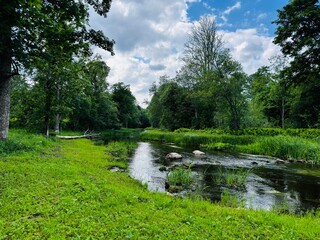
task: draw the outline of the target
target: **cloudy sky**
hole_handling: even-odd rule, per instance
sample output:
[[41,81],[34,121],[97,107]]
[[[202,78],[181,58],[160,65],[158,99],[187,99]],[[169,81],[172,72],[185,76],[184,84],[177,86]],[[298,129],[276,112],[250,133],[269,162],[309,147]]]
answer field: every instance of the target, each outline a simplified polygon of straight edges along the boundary
[[129,85],[139,104],[143,105],[144,99],[150,99],[148,90],[153,82],[157,82],[160,76],[166,75],[173,77],[182,64],[181,60],[184,44],[192,26],[201,16],[210,14],[215,17],[219,31],[223,36],[226,47],[230,49],[234,59],[241,63],[245,72],[250,74],[256,71],[258,67],[269,64],[269,58],[279,52],[279,48],[272,43],[276,26],[270,23],[277,18],[277,10],[287,4],[289,0],[113,0],[111,9],[106,19],[91,12],[90,21],[91,28],[102,30],[109,38],[116,40],[115,51],[116,56],[110,56],[110,54],[100,49],[95,49],[95,53],[100,55],[112,69],[107,80],[111,84],[122,82]]

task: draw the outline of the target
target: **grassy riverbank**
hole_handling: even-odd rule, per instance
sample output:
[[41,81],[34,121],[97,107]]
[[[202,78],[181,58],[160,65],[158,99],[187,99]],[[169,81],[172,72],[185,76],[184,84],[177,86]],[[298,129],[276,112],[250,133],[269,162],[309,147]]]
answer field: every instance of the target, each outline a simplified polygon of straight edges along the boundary
[[174,132],[163,131],[155,129],[149,129],[141,134],[141,138],[144,139],[165,142],[173,142],[180,145],[199,148],[204,150],[219,151],[224,151],[228,152],[258,154],[281,158],[282,159],[304,160],[311,163],[320,163],[320,146],[319,129],[290,129],[286,130],[278,129],[251,129],[236,131],[210,130],[199,130],[179,129]]
[[[22,132],[11,132],[10,142],[0,144],[0,239],[160,239],[320,239],[320,218],[311,214],[301,216],[281,215],[275,212],[257,211],[235,208],[224,207],[204,201],[176,198],[157,193],[150,192],[138,182],[132,179],[125,173],[114,173],[107,170],[112,166],[117,165],[126,166],[125,159],[118,158],[127,149],[124,144],[118,143],[114,146],[95,145],[88,139],[68,140],[52,140]],[[109,151],[117,148],[117,158]]]

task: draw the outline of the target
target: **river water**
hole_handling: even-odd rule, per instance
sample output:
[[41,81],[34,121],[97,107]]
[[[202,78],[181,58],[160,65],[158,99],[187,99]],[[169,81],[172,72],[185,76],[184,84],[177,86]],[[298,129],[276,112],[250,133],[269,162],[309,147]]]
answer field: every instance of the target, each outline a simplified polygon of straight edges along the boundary
[[[191,165],[192,174],[195,180],[193,187],[181,192],[181,195],[185,194],[196,193],[201,195],[207,199],[214,201],[220,201],[222,193],[226,191],[240,199],[243,205],[248,208],[269,210],[274,209],[285,209],[295,213],[314,210],[320,207],[320,168],[313,167],[303,164],[277,164],[276,159],[259,156],[255,156],[249,155],[236,157],[231,155],[207,153],[204,158],[195,157],[192,153],[193,149],[187,149],[172,145],[164,145],[156,143],[146,142],[139,142],[138,146],[132,158],[129,166],[130,176],[148,185],[148,190],[162,192],[166,191],[165,187],[165,183],[168,172],[175,166]],[[213,180],[219,171],[226,171],[236,169],[241,169],[249,174],[243,187],[239,188],[222,184],[218,184]],[[169,161],[164,158],[169,152],[177,152],[184,156],[182,160]],[[160,171],[160,167],[166,167],[166,171]]]

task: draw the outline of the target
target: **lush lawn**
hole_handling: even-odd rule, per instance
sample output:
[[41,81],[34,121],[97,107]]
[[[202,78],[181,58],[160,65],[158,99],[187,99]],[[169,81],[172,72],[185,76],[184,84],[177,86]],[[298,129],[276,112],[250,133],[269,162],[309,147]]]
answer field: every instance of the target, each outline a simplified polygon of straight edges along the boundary
[[[273,212],[247,210],[238,208],[229,208],[212,204],[206,201],[176,198],[157,193],[151,193],[139,183],[124,173],[112,173],[107,169],[112,165],[125,165],[122,159],[115,158],[105,146],[98,146],[86,139],[58,141],[52,141],[29,135],[28,139],[42,139],[36,149],[29,148],[8,154],[3,151],[0,155],[0,239],[124,239],[128,238],[137,239],[320,239],[320,218],[311,214],[304,216],[281,215]],[[12,137],[12,142],[18,141],[25,133]],[[119,151],[123,151],[119,145],[115,145]],[[26,142],[20,145],[28,145]]]

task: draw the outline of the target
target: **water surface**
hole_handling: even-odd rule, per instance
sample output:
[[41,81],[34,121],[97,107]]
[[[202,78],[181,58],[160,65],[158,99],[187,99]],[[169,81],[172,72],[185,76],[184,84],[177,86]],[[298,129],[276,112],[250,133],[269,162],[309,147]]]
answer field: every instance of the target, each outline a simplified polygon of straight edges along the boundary
[[[225,154],[206,154],[206,158],[201,158],[195,157],[192,153],[193,149],[186,149],[171,145],[162,145],[157,143],[143,142],[139,142],[138,146],[133,156],[129,167],[130,175],[134,178],[148,185],[148,190],[164,192],[166,177],[171,168],[177,165],[191,165],[191,169],[195,180],[194,186],[187,191],[184,191],[180,194],[200,194],[204,197],[213,201],[220,201],[222,192],[227,191],[240,199],[246,207],[257,209],[267,209],[265,210],[284,208],[294,212],[313,210],[320,207],[320,173],[320,169],[310,166],[302,164],[276,164],[276,159],[250,155],[237,157]],[[242,169],[249,172],[248,178],[244,186],[240,188],[216,183],[215,178],[220,170],[227,171],[232,169]],[[165,157],[170,152],[177,152],[183,155],[183,160],[171,161],[166,160]],[[166,167],[166,171],[160,171],[161,167]]]

